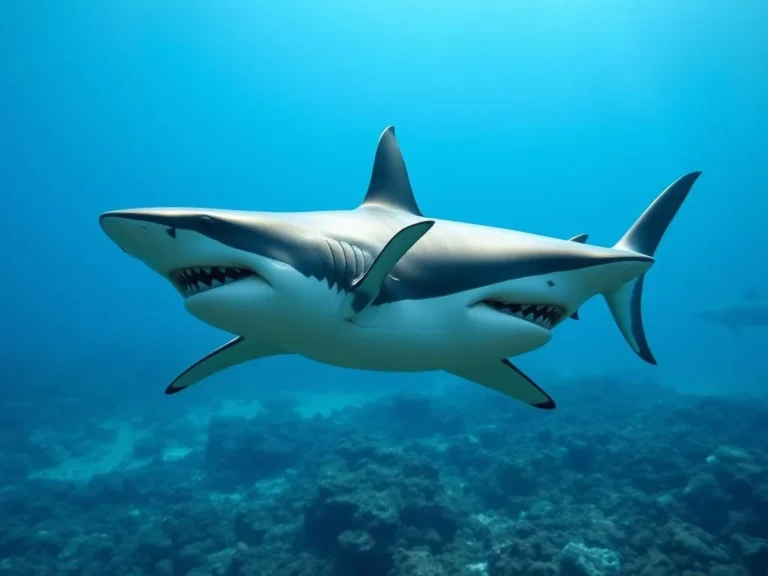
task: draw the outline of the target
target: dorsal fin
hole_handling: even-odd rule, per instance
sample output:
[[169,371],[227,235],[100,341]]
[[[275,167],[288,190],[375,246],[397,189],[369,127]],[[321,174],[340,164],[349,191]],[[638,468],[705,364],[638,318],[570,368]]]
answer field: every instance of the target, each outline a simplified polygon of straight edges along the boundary
[[569,241],[580,243],[586,243],[586,242],[588,238],[588,234],[584,233],[583,234],[579,234],[569,239]]
[[750,301],[755,301],[760,299],[759,293],[757,287],[753,285],[753,286],[749,287],[744,295],[744,299]]
[[419,209],[412,191],[404,160],[395,136],[394,126],[388,126],[381,135],[377,147],[369,187],[362,205],[379,205],[393,209],[405,211],[418,216],[423,215]]

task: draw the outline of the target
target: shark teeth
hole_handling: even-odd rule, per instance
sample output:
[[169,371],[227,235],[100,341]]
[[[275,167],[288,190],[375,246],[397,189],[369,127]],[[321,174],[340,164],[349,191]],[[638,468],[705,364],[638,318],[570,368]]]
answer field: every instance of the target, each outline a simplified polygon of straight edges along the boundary
[[223,285],[229,284],[244,278],[256,275],[252,271],[244,268],[226,267],[212,267],[197,267],[183,268],[172,271],[169,276],[170,279],[184,297],[189,297]]
[[543,304],[527,304],[507,303],[495,300],[485,300],[482,303],[491,308],[500,312],[532,323],[545,328],[550,329],[560,321],[564,314],[565,310],[562,306]]

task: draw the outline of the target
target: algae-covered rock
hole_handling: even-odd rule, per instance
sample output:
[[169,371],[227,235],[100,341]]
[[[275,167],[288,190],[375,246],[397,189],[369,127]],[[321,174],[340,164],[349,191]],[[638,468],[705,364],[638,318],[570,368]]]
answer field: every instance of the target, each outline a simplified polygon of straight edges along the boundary
[[590,548],[582,544],[571,542],[563,549],[561,560],[561,576],[610,576],[620,573],[620,559],[618,554],[612,550],[601,548]]

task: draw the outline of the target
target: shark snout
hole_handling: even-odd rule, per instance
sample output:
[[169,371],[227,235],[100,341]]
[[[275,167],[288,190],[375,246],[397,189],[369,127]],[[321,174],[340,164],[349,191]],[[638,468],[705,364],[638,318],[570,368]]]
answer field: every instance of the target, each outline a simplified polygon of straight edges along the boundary
[[99,219],[100,226],[107,236],[125,252],[137,258],[144,260],[163,245],[171,243],[176,238],[176,231],[174,227],[138,218],[136,213],[125,211],[116,211],[102,214]]
[[[205,216],[188,216],[182,219],[177,213],[163,210],[120,210],[102,214],[99,219],[101,227],[107,236],[126,253],[140,260],[159,273],[167,277],[175,270],[189,266],[220,263],[230,265],[229,259],[221,257],[222,246],[203,235],[189,229],[189,220],[204,220]],[[206,226],[205,222],[201,221],[199,226]],[[200,257],[205,261],[199,262]]]
[[216,229],[215,216],[204,212],[186,209],[152,209],[148,210],[122,210],[101,214],[100,224],[106,235],[126,253],[142,262],[154,271],[169,280],[186,299],[210,290],[255,276],[268,283],[268,279],[257,271],[264,268],[255,256],[234,248],[213,238]]

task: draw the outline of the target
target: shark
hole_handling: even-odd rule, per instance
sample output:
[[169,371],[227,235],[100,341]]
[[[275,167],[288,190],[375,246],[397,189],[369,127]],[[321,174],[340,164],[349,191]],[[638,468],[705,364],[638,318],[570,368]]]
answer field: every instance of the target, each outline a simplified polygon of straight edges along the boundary
[[734,334],[739,334],[744,328],[755,327],[768,327],[768,301],[761,298],[757,288],[753,286],[747,289],[740,300],[728,303],[699,312],[695,315],[700,319],[725,327]]
[[578,319],[578,309],[593,296],[602,294],[625,341],[644,362],[656,364],[645,334],[641,309],[644,277],[655,261],[655,252],[664,234],[701,172],[690,172],[666,187],[612,248],[590,245],[586,233],[564,239],[481,225],[426,217],[418,206],[394,126],[387,127],[378,138],[369,185],[361,203],[352,209],[298,212],[269,212],[199,208],[150,208],[113,210],[99,215],[101,229],[117,246],[164,278],[178,292],[187,311],[201,321],[234,337],[181,372],[165,389],[172,395],[232,366],[270,357],[294,355],[336,367],[383,372],[446,372],[540,409],[555,409],[555,400],[509,359],[540,348],[552,339],[554,330],[570,319]]

